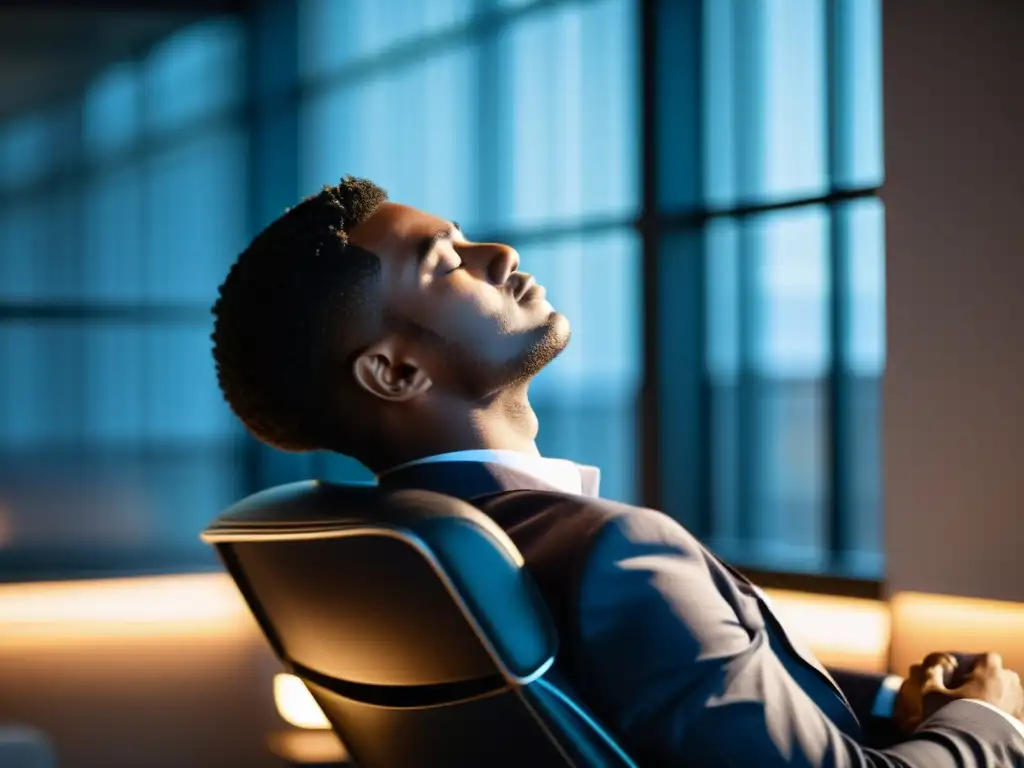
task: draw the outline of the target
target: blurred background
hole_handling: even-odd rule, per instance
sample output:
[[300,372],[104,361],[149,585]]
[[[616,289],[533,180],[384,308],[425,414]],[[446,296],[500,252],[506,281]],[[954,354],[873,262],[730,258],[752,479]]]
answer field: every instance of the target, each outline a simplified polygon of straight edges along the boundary
[[[574,324],[574,342],[532,387],[543,453],[601,466],[603,495],[662,509],[768,586],[878,601],[901,589],[1010,600],[1024,599],[1018,557],[1021,452],[1011,425],[1024,423],[1024,357],[1011,335],[1024,326],[1019,284],[1024,233],[1010,201],[1021,199],[1020,100],[1007,73],[1024,69],[1015,41],[1024,31],[1021,3],[960,0],[926,12],[874,0],[185,0],[158,2],[5,2],[0,25],[0,582],[0,717],[46,727],[64,766],[274,765],[263,735],[278,724],[269,680],[277,669],[199,532],[222,508],[256,489],[300,479],[369,480],[366,470],[342,456],[282,454],[246,436],[221,399],[210,354],[211,305],[230,264],[256,233],[296,201],[348,173],[373,179],[397,200],[458,221],[471,240],[510,242]],[[943,547],[966,538],[978,543],[958,571],[933,564]]]
[[[544,453],[602,466],[606,496],[664,506],[737,561],[785,569],[881,576],[878,389],[884,362],[883,207],[873,192],[882,181],[879,1],[777,0],[672,4],[664,54],[678,65],[657,75],[658,146],[644,149],[641,18],[634,0],[499,3],[479,0],[306,0],[195,20],[185,11],[62,12],[24,9],[7,12],[0,158],[2,271],[0,275],[2,526],[1,572],[13,578],[192,567],[213,562],[196,534],[217,510],[257,488],[312,476],[343,480],[369,477],[359,464],[330,455],[290,456],[264,450],[245,437],[219,395],[210,353],[211,306],[229,266],[255,233],[294,202],[349,173],[374,179],[394,198],[458,221],[473,239],[510,241],[574,324],[574,343],[533,387]],[[650,408],[664,447],[642,445],[645,349],[664,373]],[[697,504],[692,472],[677,473],[676,457],[708,470]],[[660,399],[699,398],[702,408],[662,409]],[[657,275],[645,275],[645,250],[654,251]],[[831,434],[844,445],[840,462],[830,455]]]

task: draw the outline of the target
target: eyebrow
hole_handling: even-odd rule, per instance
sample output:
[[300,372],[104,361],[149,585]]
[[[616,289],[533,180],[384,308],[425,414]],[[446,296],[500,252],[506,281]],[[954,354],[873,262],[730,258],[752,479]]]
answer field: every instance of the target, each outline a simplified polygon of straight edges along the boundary
[[417,262],[422,264],[440,241],[447,240],[452,240],[456,232],[461,232],[461,228],[457,222],[451,222],[450,226],[431,235],[422,239],[417,246]]

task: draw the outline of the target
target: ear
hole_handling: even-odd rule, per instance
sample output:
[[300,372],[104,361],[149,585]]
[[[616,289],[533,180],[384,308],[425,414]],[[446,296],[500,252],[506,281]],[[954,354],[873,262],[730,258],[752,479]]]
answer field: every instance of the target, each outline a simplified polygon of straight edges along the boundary
[[400,354],[396,346],[388,342],[382,342],[368,349],[353,362],[353,373],[358,384],[371,394],[383,400],[394,402],[407,402],[429,390],[433,382],[425,370],[416,362],[408,357]]

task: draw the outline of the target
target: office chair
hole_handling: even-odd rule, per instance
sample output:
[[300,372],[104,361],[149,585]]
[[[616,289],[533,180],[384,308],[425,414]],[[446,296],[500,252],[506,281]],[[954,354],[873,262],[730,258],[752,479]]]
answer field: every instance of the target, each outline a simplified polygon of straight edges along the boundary
[[558,638],[543,600],[523,566],[522,557],[506,534],[486,515],[461,500],[426,491],[385,491],[372,486],[347,486],[308,480],[260,492],[231,506],[203,533],[203,540],[214,545],[278,657],[289,671],[303,680],[352,757],[360,768],[483,768],[491,766],[606,768],[636,767],[634,763],[577,700],[553,667]]

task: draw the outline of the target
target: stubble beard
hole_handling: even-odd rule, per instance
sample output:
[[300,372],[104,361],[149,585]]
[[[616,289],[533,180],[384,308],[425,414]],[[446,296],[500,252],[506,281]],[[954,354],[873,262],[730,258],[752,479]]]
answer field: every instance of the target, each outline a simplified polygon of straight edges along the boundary
[[564,319],[552,312],[551,320],[529,333],[532,337],[520,354],[501,364],[496,365],[479,357],[466,348],[453,345],[449,347],[453,367],[458,373],[458,381],[462,396],[469,400],[486,401],[494,398],[502,393],[525,386],[566,348],[570,338],[570,331]]

